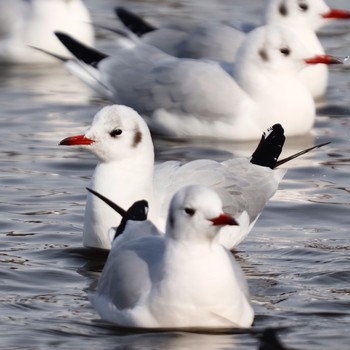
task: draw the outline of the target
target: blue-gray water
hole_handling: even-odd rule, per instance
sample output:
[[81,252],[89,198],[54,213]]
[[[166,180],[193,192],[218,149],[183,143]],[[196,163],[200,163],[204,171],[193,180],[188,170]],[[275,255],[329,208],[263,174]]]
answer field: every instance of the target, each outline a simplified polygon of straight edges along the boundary
[[[0,67],[0,349],[178,349],[257,349],[257,339],[249,334],[145,333],[126,332],[102,322],[89,303],[85,291],[95,283],[105,257],[93,255],[81,246],[83,212],[87,185],[95,164],[94,156],[56,145],[62,138],[83,132],[90,123],[95,112],[106,103],[93,97],[85,86],[60,67],[31,66],[27,67]],[[330,84],[327,103],[315,126],[314,135],[287,141],[285,155],[318,142],[332,141],[332,145],[293,162],[275,197],[268,205],[248,239],[240,246],[237,256],[247,275],[256,316],[254,330],[270,327],[282,328],[279,334],[283,342],[296,349],[349,349],[350,333],[350,261],[349,257],[350,149],[350,70],[345,66],[331,68]],[[172,16],[198,19],[209,16],[258,23],[263,4],[260,0],[202,1],[191,0],[155,1],[119,1],[158,21]],[[176,143],[164,140],[156,140],[158,159],[191,159],[207,157],[220,160],[229,157],[231,153],[250,154],[254,145],[213,142]],[[322,39],[329,52],[344,56],[350,53],[350,21],[322,29]],[[113,0],[89,1],[88,5],[96,22],[114,24],[112,8],[118,2]],[[100,31],[99,48],[106,49],[113,47],[113,34]],[[349,1],[328,1],[336,7],[350,7]]]

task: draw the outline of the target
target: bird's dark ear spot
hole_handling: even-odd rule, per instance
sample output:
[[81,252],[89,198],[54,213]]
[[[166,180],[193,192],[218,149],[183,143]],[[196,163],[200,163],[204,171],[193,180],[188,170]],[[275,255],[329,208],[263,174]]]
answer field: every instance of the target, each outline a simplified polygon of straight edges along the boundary
[[287,16],[288,14],[288,10],[285,2],[284,2],[280,4],[279,9],[279,13],[283,16]]
[[262,60],[266,62],[269,61],[269,57],[265,49],[260,49],[259,52],[259,54]]
[[133,146],[135,149],[138,145],[142,140],[142,136],[143,136],[140,130],[136,130],[134,136],[133,143],[132,147]]
[[174,221],[174,217],[172,213],[170,213],[169,216],[168,221],[169,219],[169,224],[172,229],[174,229],[174,225],[175,225]]

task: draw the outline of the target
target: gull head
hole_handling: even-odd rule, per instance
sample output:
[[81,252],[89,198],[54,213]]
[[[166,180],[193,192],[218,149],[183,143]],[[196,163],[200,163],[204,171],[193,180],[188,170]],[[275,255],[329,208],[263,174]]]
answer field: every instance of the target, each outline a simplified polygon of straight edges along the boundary
[[285,26],[294,29],[306,28],[312,31],[316,31],[331,19],[344,19],[349,18],[349,12],[341,10],[330,9],[324,0],[268,0],[268,2],[265,13],[265,22],[268,24],[276,24]]
[[198,242],[212,241],[221,228],[228,225],[238,227],[238,224],[234,218],[223,212],[222,202],[218,194],[210,188],[200,185],[190,185],[179,190],[173,197],[170,204],[168,216],[166,233],[167,237],[176,240],[184,240]]
[[149,129],[146,123],[136,111],[126,106],[120,105],[114,105],[105,107],[96,114],[90,127],[85,134],[68,137],[61,141],[59,145],[75,146],[79,146],[95,154],[98,159],[102,162],[108,162],[117,161],[128,158],[130,159],[141,155],[154,157],[153,145]]

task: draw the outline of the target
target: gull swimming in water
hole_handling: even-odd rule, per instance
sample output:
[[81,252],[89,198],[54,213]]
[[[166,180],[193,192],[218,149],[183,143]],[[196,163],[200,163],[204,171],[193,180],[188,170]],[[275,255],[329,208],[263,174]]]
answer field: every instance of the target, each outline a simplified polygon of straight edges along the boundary
[[[226,62],[234,62],[239,46],[244,40],[246,33],[226,24],[211,21],[197,24],[189,28],[176,25],[166,25],[158,28],[124,7],[116,7],[116,14],[124,25],[133,35],[126,33],[137,44],[142,43],[154,46],[171,55],[183,58],[206,58]],[[299,40],[315,54],[323,55],[325,52],[316,34],[317,30],[332,21],[350,19],[350,11],[331,9],[324,0],[269,0],[264,8],[264,23],[281,25],[291,30],[297,35]],[[328,81],[328,68],[322,64],[305,68],[298,74],[315,99],[319,99],[325,95]]]
[[96,293],[89,296],[94,307],[103,319],[121,326],[143,328],[185,328],[194,327],[217,328],[230,327],[244,328],[252,326],[254,312],[250,303],[248,287],[245,277],[240,267],[230,252],[221,245],[215,237],[223,227],[228,226],[238,231],[241,229],[234,218],[223,212],[221,199],[215,191],[204,186],[192,185],[181,189],[174,195],[170,203],[165,235],[141,235],[145,221],[130,221],[126,222],[123,234],[128,235],[133,229],[140,233],[140,237],[129,240],[121,244],[113,245],[99,280]]
[[316,112],[312,96],[299,79],[297,73],[308,65],[343,63],[338,59],[325,55],[315,55],[303,46],[292,32],[282,27],[272,25],[257,28],[248,35],[238,52],[235,64],[235,79],[216,63],[201,60],[181,59],[170,56],[151,46],[141,45],[126,49],[121,49],[118,54],[110,57],[84,46],[65,34],[56,34],[65,45],[78,59],[65,61],[67,68],[95,89],[114,102],[127,105],[137,110],[147,121],[152,131],[160,134],[175,136],[200,136],[242,141],[260,139],[261,131],[276,123],[282,123],[287,137],[308,133],[313,126]]
[[[182,186],[193,184],[201,184],[214,188],[222,198],[225,211],[235,216],[245,211],[249,214],[249,229],[238,236],[236,231],[230,232],[230,227],[223,228],[219,234],[220,241],[225,247],[232,249],[244,239],[261,213],[267,202],[277,190],[278,185],[287,170],[277,167],[293,157],[278,161],[285,139],[281,125],[274,125],[269,132],[265,133],[251,158],[234,158],[219,162],[208,159],[203,159],[182,163],[178,161],[171,161],[155,164],[154,148],[149,128],[140,115],[129,107],[118,105],[105,107],[97,113],[89,129],[82,135],[68,137],[61,141],[60,145],[77,146],[94,154],[99,159],[89,187],[124,207],[128,207],[141,198],[148,201],[150,206],[149,219],[164,232],[167,212],[171,196]],[[83,246],[94,248],[110,249],[109,229],[117,224],[119,219],[114,211],[94,196],[88,194],[85,210],[83,236]],[[307,152],[306,150],[294,156]]]
[[94,32],[88,10],[82,0],[0,0],[0,62],[7,63],[31,63],[56,62],[53,58],[34,49],[31,46],[38,48],[44,48],[56,55],[71,57],[71,55],[55,36],[53,31],[63,31],[71,35],[78,37],[80,41],[87,45],[94,46]]

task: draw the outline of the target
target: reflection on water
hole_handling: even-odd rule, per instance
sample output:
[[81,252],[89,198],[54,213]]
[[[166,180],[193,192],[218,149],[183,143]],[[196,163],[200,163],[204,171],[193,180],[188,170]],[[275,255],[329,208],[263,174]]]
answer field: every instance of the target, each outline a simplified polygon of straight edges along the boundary
[[[248,239],[240,246],[236,256],[247,275],[256,316],[252,331],[236,334],[229,332],[217,334],[186,332],[142,333],[113,327],[101,321],[87,299],[87,291],[94,288],[106,256],[81,247],[82,223],[87,184],[96,162],[92,155],[56,145],[63,137],[84,132],[94,114],[105,102],[95,98],[88,89],[59,66],[0,67],[0,323],[1,349],[83,349],[191,349],[198,347],[205,349],[258,349],[259,335],[263,329],[284,327],[278,334],[283,343],[295,349],[348,349],[348,336],[344,330],[349,323],[349,222],[350,160],[349,90],[350,72],[347,67],[332,67],[328,101],[311,135],[287,140],[282,158],[317,143],[332,141],[331,145],[288,163],[289,170],[275,197],[268,205]],[[200,19],[206,14],[234,20],[258,23],[262,2],[257,0],[245,1],[140,1],[119,2],[136,8],[158,22],[167,18],[174,12],[177,17]],[[186,140],[169,140],[156,138],[157,160],[209,158],[223,160],[235,155],[249,156],[256,147],[255,143],[235,143],[196,139]],[[340,26],[323,28],[324,42],[335,54],[344,56],[343,48],[349,47],[350,34],[339,37],[336,32],[350,33],[350,23],[343,22]],[[116,1],[106,0],[97,2],[90,0],[86,3],[94,10],[93,15],[97,22],[114,24],[112,9]],[[115,40],[112,34],[101,33],[100,47],[111,49]],[[350,7],[345,0],[332,0],[337,7]]]

